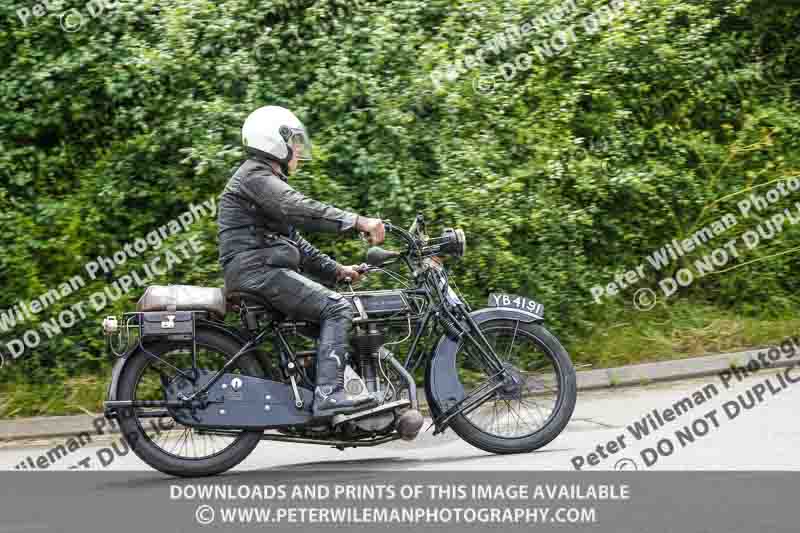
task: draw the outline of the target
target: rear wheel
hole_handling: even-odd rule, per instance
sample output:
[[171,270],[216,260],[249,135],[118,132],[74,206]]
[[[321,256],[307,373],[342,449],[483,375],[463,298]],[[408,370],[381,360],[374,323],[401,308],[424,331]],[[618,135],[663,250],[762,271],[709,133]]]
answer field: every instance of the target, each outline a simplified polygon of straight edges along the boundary
[[[263,431],[242,431],[236,436],[211,435],[177,423],[164,408],[121,409],[119,421],[121,431],[131,449],[148,465],[167,474],[185,477],[207,476],[226,471],[243,461],[259,443]],[[167,361],[162,363],[139,350],[128,361],[120,378],[117,400],[166,400],[164,388],[179,375],[177,370],[190,371],[192,367],[192,342],[165,342],[146,344],[147,351]],[[235,341],[215,331],[199,330],[196,335],[197,353],[197,367],[215,372],[241,348]],[[264,377],[264,370],[252,354],[245,354],[237,360],[236,364],[229,372],[258,377]]]
[[[542,447],[557,437],[566,426],[573,412],[576,399],[576,375],[568,354],[555,337],[541,325],[506,319],[496,319],[480,323],[480,329],[508,371],[517,378],[517,384],[507,379],[504,385],[476,409],[453,419],[451,427],[463,439],[477,448],[494,453],[526,453]],[[467,394],[481,387],[499,382],[493,371],[488,369],[475,347],[462,342],[456,354],[456,366],[459,381]]]

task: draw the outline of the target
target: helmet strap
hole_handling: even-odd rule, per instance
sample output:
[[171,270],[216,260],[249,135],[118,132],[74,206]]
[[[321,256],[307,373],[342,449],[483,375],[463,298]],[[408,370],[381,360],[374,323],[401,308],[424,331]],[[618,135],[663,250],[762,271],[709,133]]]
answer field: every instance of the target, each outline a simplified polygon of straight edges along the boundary
[[246,147],[246,152],[254,159],[264,162],[274,162],[279,164],[282,172],[286,176],[288,176],[288,163],[291,159],[293,155],[293,152],[291,147],[287,145],[288,153],[286,159],[279,159],[266,152],[250,147]]
[[287,156],[284,162],[281,162],[281,167],[285,175],[288,176],[289,174],[288,164],[291,160],[293,157],[293,151],[292,147],[287,144],[287,152],[288,150]]

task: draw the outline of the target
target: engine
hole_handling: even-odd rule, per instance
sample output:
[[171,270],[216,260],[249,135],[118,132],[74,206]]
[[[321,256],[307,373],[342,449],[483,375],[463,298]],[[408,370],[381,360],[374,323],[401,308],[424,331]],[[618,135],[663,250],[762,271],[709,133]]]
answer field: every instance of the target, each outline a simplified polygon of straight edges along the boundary
[[385,332],[379,330],[375,324],[370,324],[367,330],[363,331],[363,327],[357,326],[355,334],[351,340],[356,350],[354,358],[357,362],[362,374],[368,392],[375,393],[380,391],[380,383],[377,369],[378,361],[380,354],[380,349],[385,342]]
[[[356,397],[363,394],[373,394],[385,402],[395,400],[396,389],[387,376],[381,363],[381,352],[386,341],[385,331],[381,330],[373,323],[366,326],[356,326],[354,333],[351,338],[355,352],[352,358],[360,374],[353,373],[349,378],[346,373],[344,386],[347,394]],[[356,420],[352,422],[355,428],[368,433],[380,433],[391,429],[395,420],[395,415],[391,412],[386,412]]]
[[[418,302],[408,299],[402,291],[394,290],[377,290],[344,295],[351,303],[356,320],[351,337],[352,350],[351,357],[352,369],[345,371],[344,387],[347,395],[353,397],[370,394],[374,395],[384,403],[402,399],[400,393],[407,390],[403,379],[385,360],[387,353],[387,326],[380,326],[370,320],[394,317],[405,317],[419,312]],[[374,434],[389,432],[394,429],[397,415],[392,411],[388,411],[350,421],[351,428],[358,432]]]

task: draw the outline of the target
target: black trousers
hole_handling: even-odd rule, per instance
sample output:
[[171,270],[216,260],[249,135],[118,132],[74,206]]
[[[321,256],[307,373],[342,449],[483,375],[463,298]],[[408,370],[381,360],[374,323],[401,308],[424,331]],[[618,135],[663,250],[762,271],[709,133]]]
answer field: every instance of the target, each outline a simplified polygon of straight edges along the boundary
[[238,255],[224,267],[226,290],[242,289],[259,293],[276,309],[291,319],[320,323],[320,354],[327,348],[340,345],[346,351],[349,346],[349,336],[352,325],[352,310],[348,301],[340,294],[292,269],[286,268],[275,268],[263,265],[252,266],[242,265]]

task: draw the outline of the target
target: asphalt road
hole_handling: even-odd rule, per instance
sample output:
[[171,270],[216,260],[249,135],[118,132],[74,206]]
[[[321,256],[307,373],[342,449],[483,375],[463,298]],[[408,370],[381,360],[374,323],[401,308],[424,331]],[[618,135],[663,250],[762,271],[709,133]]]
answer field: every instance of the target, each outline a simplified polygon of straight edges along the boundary
[[[398,441],[377,447],[340,450],[328,446],[263,442],[236,470],[252,471],[277,469],[340,470],[344,468],[404,470],[575,470],[577,465],[583,470],[796,470],[800,468],[796,447],[800,434],[794,416],[800,401],[800,383],[793,385],[790,379],[800,379],[800,370],[769,372],[763,371],[740,380],[732,379],[727,385],[717,376],[679,382],[580,393],[575,414],[565,432],[544,448],[533,453],[510,456],[493,455],[477,449],[462,441],[451,431],[434,438],[432,431],[424,432],[412,443]],[[92,436],[93,440],[47,466],[49,470],[65,470],[71,468],[101,470],[150,470],[116,438]],[[29,456],[34,461],[58,444],[67,444],[65,438],[51,440],[7,443],[0,450],[0,469],[10,470]],[[649,427],[649,435],[643,435],[642,426]]]

